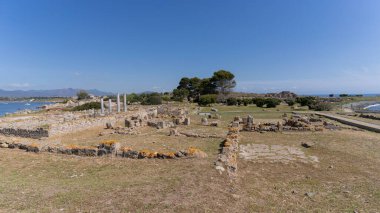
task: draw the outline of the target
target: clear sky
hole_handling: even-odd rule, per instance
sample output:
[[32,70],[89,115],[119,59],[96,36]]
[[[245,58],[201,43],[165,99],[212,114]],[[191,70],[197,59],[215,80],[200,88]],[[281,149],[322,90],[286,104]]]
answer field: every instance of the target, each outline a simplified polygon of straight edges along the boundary
[[237,91],[252,92],[270,92],[288,90],[303,94],[345,93],[380,93],[380,0],[177,0],[0,0],[0,89],[42,89],[71,88],[97,89],[115,92],[168,91],[176,87],[180,78],[184,76],[206,77],[220,69],[229,70],[236,75]]

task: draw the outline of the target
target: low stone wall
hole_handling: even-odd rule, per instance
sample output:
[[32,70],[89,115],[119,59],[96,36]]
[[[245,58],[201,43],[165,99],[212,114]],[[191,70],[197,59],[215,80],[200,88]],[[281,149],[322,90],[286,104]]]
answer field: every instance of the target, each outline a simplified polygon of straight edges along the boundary
[[49,131],[41,128],[38,128],[34,130],[22,129],[7,128],[3,128],[1,129],[0,130],[0,134],[2,134],[8,136],[13,136],[27,138],[39,139],[45,137],[49,137]]
[[129,147],[122,147],[115,141],[111,140],[109,141],[105,141],[101,143],[97,146],[81,146],[77,145],[57,146],[44,146],[35,143],[29,144],[15,143],[11,143],[0,141],[0,148],[19,149],[24,150],[28,152],[32,152],[36,153],[45,152],[61,154],[82,156],[91,157],[109,156],[129,158],[136,159],[153,158],[164,159],[187,158],[206,158],[207,154],[199,149],[192,147],[185,150],[181,150],[176,152],[158,152],[145,149],[144,150],[136,151]]
[[226,138],[221,144],[220,149],[220,153],[215,163],[215,169],[216,169],[221,173],[227,170],[227,173],[230,178],[235,178],[237,174],[237,160],[239,149],[239,128],[234,127],[230,127]]

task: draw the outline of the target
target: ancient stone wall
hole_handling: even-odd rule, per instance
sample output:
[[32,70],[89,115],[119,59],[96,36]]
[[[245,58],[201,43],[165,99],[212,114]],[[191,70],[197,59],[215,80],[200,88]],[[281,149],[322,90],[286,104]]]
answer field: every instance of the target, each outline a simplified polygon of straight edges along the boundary
[[220,152],[217,159],[215,163],[216,169],[221,173],[226,170],[229,177],[233,178],[236,177],[237,173],[237,160],[239,149],[239,128],[234,127],[230,127],[229,131],[225,140],[221,143]]
[[97,146],[82,146],[78,145],[54,146],[44,146],[40,144],[33,143],[31,144],[15,143],[11,143],[0,141],[0,148],[21,149],[30,152],[38,153],[43,152],[56,153],[58,154],[73,155],[90,157],[103,156],[109,156],[129,158],[137,159],[152,158],[164,159],[187,158],[206,158],[207,154],[199,149],[192,147],[185,150],[181,150],[176,152],[160,152],[148,150],[146,149],[137,151],[129,147],[123,147],[115,141],[111,140],[109,141],[105,141],[101,143]]
[[24,129],[5,128],[1,128],[3,129],[0,129],[0,134],[2,134],[8,136],[13,136],[27,138],[39,139],[45,137],[49,137],[49,131],[42,128],[38,128],[34,130]]

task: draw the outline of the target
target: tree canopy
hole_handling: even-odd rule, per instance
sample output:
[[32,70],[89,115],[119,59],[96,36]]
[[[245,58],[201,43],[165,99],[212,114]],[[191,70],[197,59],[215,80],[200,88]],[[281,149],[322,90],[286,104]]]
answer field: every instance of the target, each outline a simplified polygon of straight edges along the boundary
[[212,94],[222,94],[223,96],[229,93],[236,85],[234,78],[235,77],[231,72],[223,70],[218,70],[220,71],[215,72],[211,78],[203,78],[203,79],[196,77],[191,78],[185,77],[181,78],[180,82],[176,89],[173,90],[173,99],[181,101],[186,97],[189,100],[197,102],[199,101],[201,95]]

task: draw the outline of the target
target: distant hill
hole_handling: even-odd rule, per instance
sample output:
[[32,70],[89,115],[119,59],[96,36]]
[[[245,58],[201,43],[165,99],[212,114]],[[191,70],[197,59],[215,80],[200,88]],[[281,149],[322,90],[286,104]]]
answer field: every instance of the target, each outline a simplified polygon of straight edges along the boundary
[[[81,89],[65,88],[67,89],[62,89],[42,90],[12,90],[14,91],[2,90],[0,88],[0,97],[10,97],[16,98],[37,97],[71,97],[76,95],[78,91],[83,90]],[[101,90],[92,89],[88,90],[85,90],[90,94],[92,94],[96,96],[100,96],[113,95],[113,93],[100,91]]]

